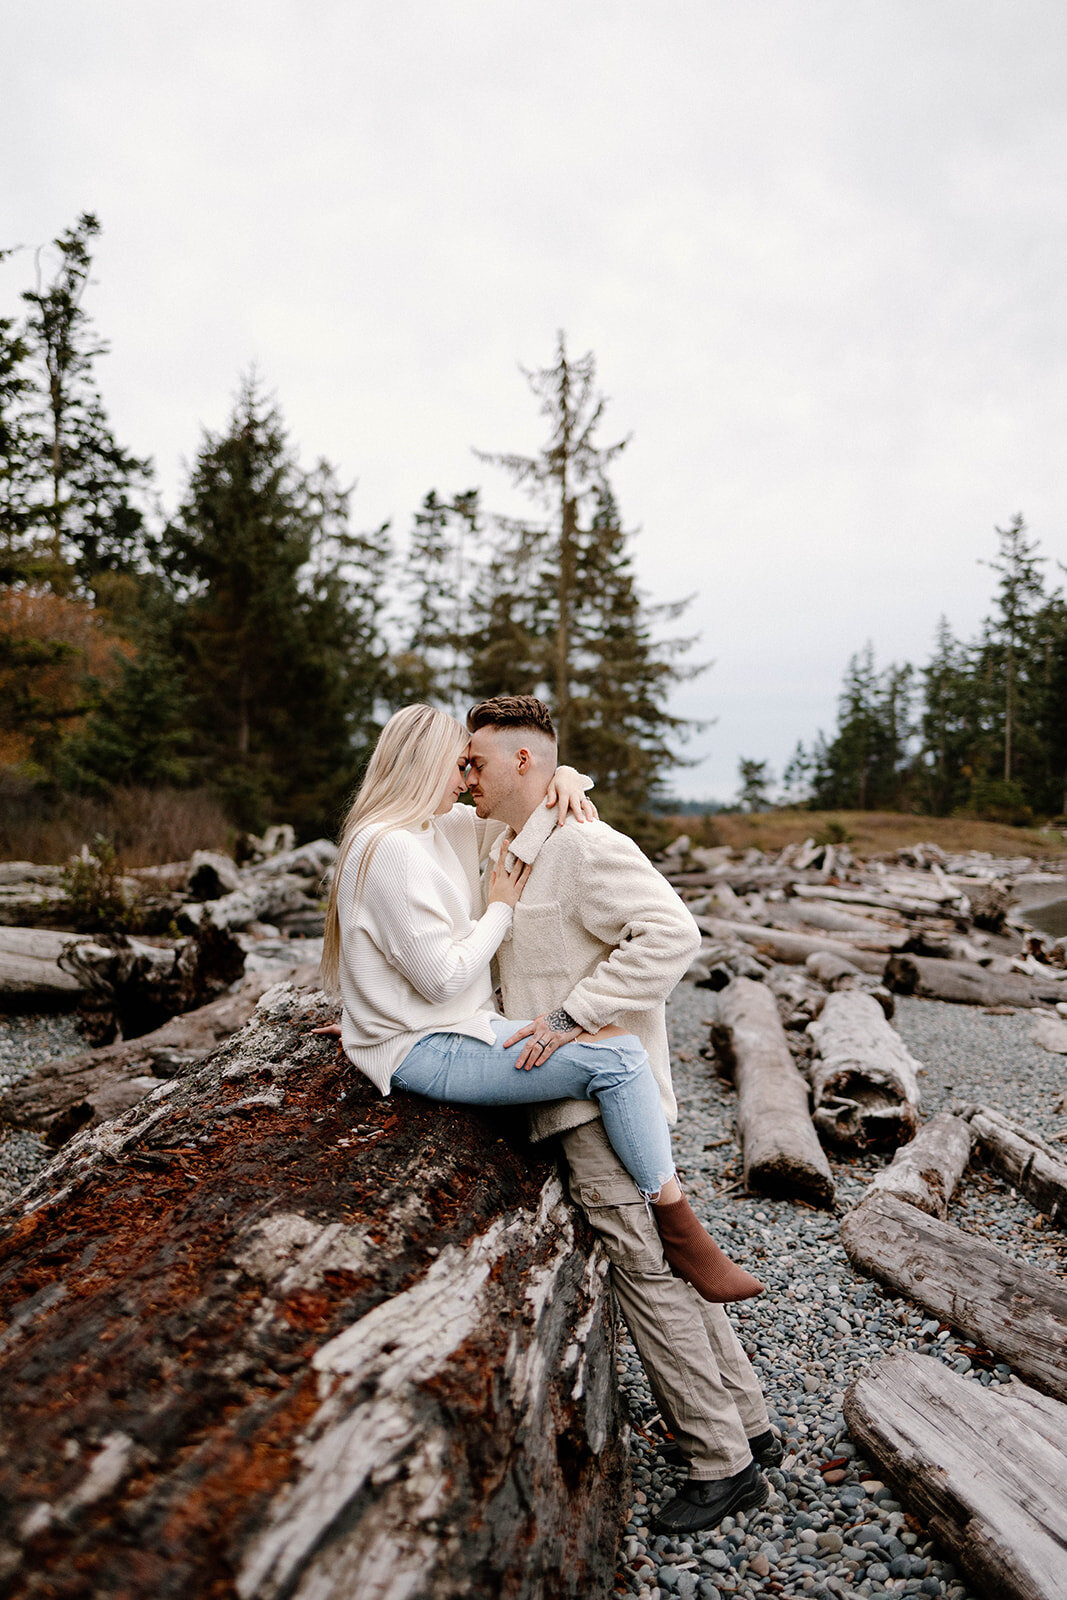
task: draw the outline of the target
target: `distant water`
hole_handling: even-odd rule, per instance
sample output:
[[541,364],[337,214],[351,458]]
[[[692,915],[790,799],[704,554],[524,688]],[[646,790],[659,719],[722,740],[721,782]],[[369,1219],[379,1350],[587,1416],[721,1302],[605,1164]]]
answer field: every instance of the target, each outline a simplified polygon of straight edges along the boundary
[[1060,899],[1043,905],[1028,908],[1024,913],[1027,920],[1033,928],[1054,938],[1067,937],[1067,899]]

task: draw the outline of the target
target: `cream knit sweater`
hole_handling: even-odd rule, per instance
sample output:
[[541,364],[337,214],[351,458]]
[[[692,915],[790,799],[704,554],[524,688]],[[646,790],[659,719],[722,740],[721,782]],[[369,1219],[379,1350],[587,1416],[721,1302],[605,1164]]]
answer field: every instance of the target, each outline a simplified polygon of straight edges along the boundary
[[343,1003],[342,1042],[349,1059],[386,1095],[393,1073],[417,1041],[430,1033],[455,1032],[494,1042],[491,1019],[495,1014],[489,963],[512,923],[512,907],[494,901],[477,920],[471,908],[480,904],[480,866],[505,829],[499,821],[478,819],[472,806],[457,805],[444,815],[385,835],[375,849],[358,901],[354,894],[357,872],[371,833],[357,835],[346,858],[337,890],[341,935],[340,982]]

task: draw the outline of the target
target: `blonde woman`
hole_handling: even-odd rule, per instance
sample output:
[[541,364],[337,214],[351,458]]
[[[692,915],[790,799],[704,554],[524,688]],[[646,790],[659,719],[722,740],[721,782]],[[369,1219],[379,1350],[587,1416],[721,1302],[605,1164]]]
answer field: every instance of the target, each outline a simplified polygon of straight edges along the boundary
[[[340,1033],[346,1056],[386,1095],[394,1086],[444,1102],[483,1105],[528,1104],[560,1099],[596,1099],[611,1145],[654,1210],[680,1201],[667,1122],[647,1055],[637,1039],[616,1026],[574,1039],[542,1054],[531,1070],[519,1067],[530,1025],[501,1017],[494,1004],[489,963],[508,932],[530,868],[517,861],[509,870],[506,851],[490,871],[486,907],[482,910],[481,870],[504,835],[504,825],[456,803],[466,787],[468,733],[454,718],[429,706],[412,704],[388,720],[344,825],[326,919],[322,977],[328,990],[340,993],[343,1005]],[[710,1300],[738,1299],[760,1292],[760,1284],[725,1258],[698,1223],[668,1259]],[[571,768],[559,768],[545,799],[582,819],[584,782]]]

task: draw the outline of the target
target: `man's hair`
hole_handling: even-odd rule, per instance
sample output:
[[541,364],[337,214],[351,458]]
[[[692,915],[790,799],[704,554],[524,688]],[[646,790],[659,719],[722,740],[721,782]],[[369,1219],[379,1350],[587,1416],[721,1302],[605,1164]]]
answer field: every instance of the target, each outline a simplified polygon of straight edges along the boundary
[[555,740],[556,734],[549,709],[545,703],[532,696],[497,696],[478,703],[468,712],[466,721],[468,732],[473,733],[485,727],[518,729],[526,729],[539,732]]

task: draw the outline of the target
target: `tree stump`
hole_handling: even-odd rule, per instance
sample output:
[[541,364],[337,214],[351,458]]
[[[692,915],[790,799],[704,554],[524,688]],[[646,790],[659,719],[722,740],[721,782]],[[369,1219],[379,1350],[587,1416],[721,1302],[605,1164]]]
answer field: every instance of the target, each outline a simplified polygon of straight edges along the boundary
[[819,1143],[809,1113],[807,1087],[792,1059],[773,994],[764,984],[740,976],[718,994],[712,1035],[717,1051],[731,1067],[739,1098],[738,1121],[742,1139],[745,1179],[749,1187],[776,1194],[801,1197],[820,1205],[832,1205],[835,1190],[827,1159]]
[[1067,1481],[1067,1407],[1015,1382],[1005,1390],[965,1381],[933,1358],[912,1352],[886,1357],[852,1383],[843,1406],[850,1433],[897,1487],[903,1501],[950,1550],[981,1591],[998,1600],[1062,1600],[1067,1591],[1067,1509],[1062,1488]]
[[310,1027],[330,1017],[324,999],[283,984],[269,991],[243,1031],[120,1119],[77,1135],[0,1221],[0,1363],[6,1400],[0,1420],[0,1569],[9,1595],[132,1600],[354,1600],[606,1596],[613,1586],[615,1541],[625,1506],[625,1440],[619,1420],[607,1264],[563,1196],[554,1166],[505,1137],[505,1123],[401,1094],[385,1099]]
[[844,1249],[853,1263],[1004,1358],[1023,1377],[1060,1400],[1067,1399],[1067,1288],[1051,1274],[1014,1259],[987,1243],[929,1215],[887,1193],[870,1194],[842,1219],[840,1231]]

